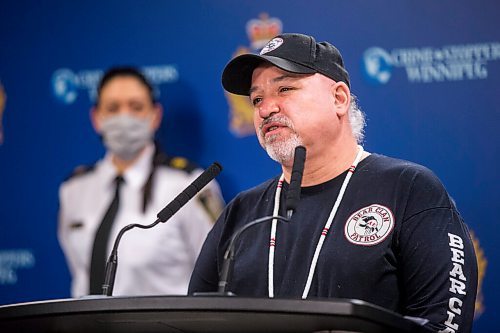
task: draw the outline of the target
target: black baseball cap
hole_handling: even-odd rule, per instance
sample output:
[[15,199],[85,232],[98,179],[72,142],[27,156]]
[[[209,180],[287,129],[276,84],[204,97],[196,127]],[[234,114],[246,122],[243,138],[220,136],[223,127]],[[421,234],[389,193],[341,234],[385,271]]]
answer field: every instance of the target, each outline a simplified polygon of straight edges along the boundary
[[346,83],[350,87],[349,75],[344,66],[342,57],[338,49],[328,42],[323,42],[317,43],[313,37],[308,35],[292,33],[277,35],[262,49],[259,55],[253,54],[244,54],[236,57],[229,62],[224,69],[222,76],[222,85],[228,92],[240,95],[249,95],[253,70],[263,62],[268,62],[281,69],[289,72],[303,74],[309,74],[320,73],[332,79],[337,82],[341,81]]

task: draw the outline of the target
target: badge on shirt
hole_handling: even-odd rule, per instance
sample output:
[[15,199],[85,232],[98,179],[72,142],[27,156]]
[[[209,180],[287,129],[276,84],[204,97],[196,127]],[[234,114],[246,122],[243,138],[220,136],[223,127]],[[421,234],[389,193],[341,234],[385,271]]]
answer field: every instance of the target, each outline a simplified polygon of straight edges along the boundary
[[379,204],[372,204],[372,205],[362,208],[357,211],[350,216],[345,224],[344,233],[347,240],[356,245],[371,246],[378,244],[386,239],[394,228],[394,216],[390,209]]

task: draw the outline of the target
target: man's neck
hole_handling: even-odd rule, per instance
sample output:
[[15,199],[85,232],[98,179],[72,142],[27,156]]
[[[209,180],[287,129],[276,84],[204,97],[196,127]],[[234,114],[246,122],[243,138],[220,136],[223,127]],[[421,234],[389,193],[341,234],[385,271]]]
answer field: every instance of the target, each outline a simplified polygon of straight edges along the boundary
[[[333,148],[326,152],[321,152],[307,151],[305,166],[302,182],[302,186],[311,186],[323,183],[336,177],[346,171],[353,163],[359,150],[359,148],[354,140],[353,141],[336,149],[332,147]],[[285,175],[285,181],[290,182],[292,167],[287,167],[283,166],[283,171]],[[361,159],[362,159],[370,154],[364,152]]]

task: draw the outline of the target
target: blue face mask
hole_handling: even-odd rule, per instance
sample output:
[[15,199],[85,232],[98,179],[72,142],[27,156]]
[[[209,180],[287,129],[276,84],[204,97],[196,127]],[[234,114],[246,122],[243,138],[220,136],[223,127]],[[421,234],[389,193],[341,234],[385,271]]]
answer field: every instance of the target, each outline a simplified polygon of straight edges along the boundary
[[151,126],[151,118],[140,118],[125,114],[121,115],[111,116],[103,120],[101,126],[101,133],[103,137],[104,144],[109,151],[120,159],[128,161],[133,159],[138,156],[141,151],[148,143],[152,142],[154,132]]

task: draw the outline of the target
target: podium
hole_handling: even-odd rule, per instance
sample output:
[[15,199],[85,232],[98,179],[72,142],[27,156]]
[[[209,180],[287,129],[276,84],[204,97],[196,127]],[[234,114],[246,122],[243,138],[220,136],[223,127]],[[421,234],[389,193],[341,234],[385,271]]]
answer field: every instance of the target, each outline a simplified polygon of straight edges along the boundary
[[153,332],[291,332],[399,332],[431,332],[419,324],[400,315],[377,306],[358,300],[336,299],[301,300],[228,297],[149,296],[133,297],[104,297],[98,296],[94,298],[67,299],[24,303],[0,306],[0,333],[13,332],[17,333],[26,332],[109,332],[140,333]]

